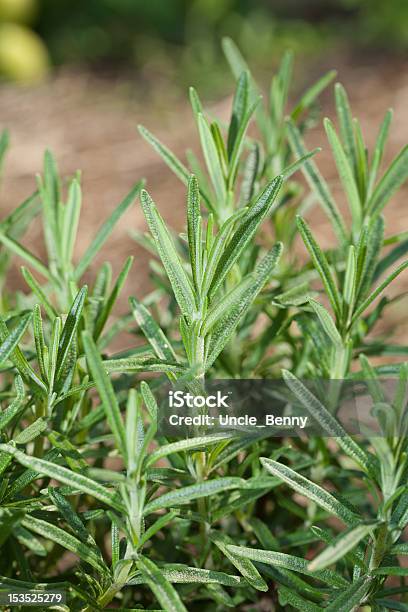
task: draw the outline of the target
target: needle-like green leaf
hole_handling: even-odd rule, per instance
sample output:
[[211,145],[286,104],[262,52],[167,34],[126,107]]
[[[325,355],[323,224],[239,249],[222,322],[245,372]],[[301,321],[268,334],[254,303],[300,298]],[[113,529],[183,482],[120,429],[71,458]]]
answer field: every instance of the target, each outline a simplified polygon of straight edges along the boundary
[[[307,159],[302,166],[303,173],[311,188],[316,194],[323,207],[331,221],[335,232],[341,243],[347,242],[347,234],[344,221],[339,211],[336,203],[331,193],[327,184],[321,175],[314,161]],[[289,121],[287,125],[289,141],[294,155],[298,158],[306,156],[308,152],[303,142],[300,132],[293,122]]]
[[154,351],[159,359],[170,361],[177,361],[177,358],[169,340],[167,338],[146,307],[134,297],[129,299],[133,314],[136,320]]
[[268,591],[268,586],[252,562],[248,559],[240,555],[236,555],[231,549],[231,545],[233,541],[229,537],[218,532],[211,535],[212,540],[221,551],[238,570],[250,585],[260,591]]
[[348,612],[358,610],[360,606],[364,601],[370,589],[372,581],[372,577],[368,576],[363,576],[357,580],[346,589],[340,593],[337,597],[335,597],[325,609],[330,612]]
[[31,516],[22,521],[22,525],[28,530],[38,534],[49,540],[53,541],[64,548],[70,551],[99,571],[103,573],[107,571],[100,553],[96,553],[94,548],[91,548],[64,530],[56,526],[49,522]]
[[0,450],[11,455],[22,465],[39,474],[47,476],[69,486],[70,486],[98,499],[109,506],[123,511],[123,506],[118,500],[116,495],[95,481],[81,474],[76,473],[64,467],[46,460],[27,455],[21,451],[10,445],[0,444]]
[[377,185],[370,198],[367,205],[367,210],[372,216],[380,214],[384,207],[398,189],[404,184],[408,177],[408,146],[405,146],[395,158]]
[[312,233],[307,223],[302,218],[298,216],[297,221],[298,230],[311,257],[315,267],[320,276],[336,317],[340,316],[341,310],[341,299],[334,279],[330,270],[330,267],[326,257],[314,238]]
[[185,452],[185,451],[209,447],[221,441],[227,440],[231,438],[230,434],[226,433],[218,433],[205,436],[191,438],[163,445],[149,455],[146,462],[146,467],[152,465],[160,459],[173,453]]
[[261,462],[264,468],[274,476],[278,477],[296,491],[308,499],[313,501],[329,513],[335,516],[347,524],[354,525],[359,521],[359,517],[351,511],[331,494],[321,487],[283,464],[267,458],[260,458]]
[[141,198],[142,208],[151,233],[155,242],[156,247],[171,284],[176,299],[183,315],[192,318],[195,311],[195,299],[191,283],[185,271],[170,234],[152,199],[146,191],[142,189]]
[[28,313],[22,317],[16,326],[0,344],[0,364],[4,363],[9,357],[16,347],[24,334],[32,317],[32,313]]
[[210,294],[215,294],[229,272],[244,250],[253,238],[260,225],[270,211],[276,198],[283,181],[282,177],[278,176],[268,184],[256,201],[249,207],[247,212],[241,220],[228,245],[225,249],[220,259],[214,274],[213,280],[209,289]]
[[95,382],[105,413],[107,421],[114,436],[118,450],[122,451],[126,460],[126,436],[124,426],[117,399],[111,382],[107,373],[99,352],[89,332],[83,331],[82,338],[86,356],[91,375]]
[[342,339],[330,314],[325,307],[315,300],[310,298],[308,302],[317,316],[324,330],[333,343],[334,345],[341,346],[342,344]]
[[358,463],[362,469],[371,475],[371,477],[375,477],[375,471],[371,459],[365,452],[346,432],[339,422],[307,388],[305,385],[290,372],[283,369],[282,375],[288,386],[311,416],[326,432],[328,436],[336,438],[337,442],[348,456]]
[[181,600],[177,592],[171,584],[165,577],[161,571],[151,560],[141,555],[136,562],[138,568],[141,572],[150,588],[163,608],[168,612],[188,612]]
[[194,499],[198,499],[226,491],[243,487],[245,481],[237,477],[227,477],[223,478],[217,478],[213,480],[208,480],[202,483],[188,486],[173,490],[158,497],[147,503],[144,509],[144,515],[147,515],[160,509],[187,504]]
[[308,569],[308,564],[307,560],[291,555],[279,552],[265,550],[233,545],[228,545],[228,550],[237,556],[257,562],[284,568],[296,572],[315,577],[315,578],[335,587],[343,587],[347,585],[347,582],[339,573],[328,570],[323,570],[312,572]]
[[326,118],[324,124],[326,132],[333,154],[342,184],[347,196],[352,216],[353,222],[357,228],[361,225],[362,215],[362,207],[355,177],[353,172],[353,168],[344,150],[331,121]]
[[327,567],[335,563],[356,547],[361,540],[362,540],[373,531],[375,525],[361,524],[343,533],[331,543],[309,563],[309,569],[312,571],[325,569]]

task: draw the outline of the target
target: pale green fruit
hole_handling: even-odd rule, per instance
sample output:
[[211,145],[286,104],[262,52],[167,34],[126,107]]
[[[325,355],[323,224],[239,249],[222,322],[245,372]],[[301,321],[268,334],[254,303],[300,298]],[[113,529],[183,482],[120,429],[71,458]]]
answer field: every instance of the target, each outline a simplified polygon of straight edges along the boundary
[[20,25],[8,23],[0,24],[0,75],[11,80],[24,83],[31,83],[40,81],[45,77],[49,70],[49,59],[47,49],[41,40],[36,34],[25,27]]
[[4,22],[31,23],[37,12],[38,8],[38,0],[0,0],[0,21]]

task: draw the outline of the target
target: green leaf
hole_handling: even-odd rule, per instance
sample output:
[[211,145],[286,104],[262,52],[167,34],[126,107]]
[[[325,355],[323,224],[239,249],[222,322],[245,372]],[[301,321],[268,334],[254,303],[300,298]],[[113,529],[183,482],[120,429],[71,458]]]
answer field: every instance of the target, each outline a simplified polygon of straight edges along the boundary
[[359,521],[359,517],[352,512],[331,494],[324,489],[288,467],[271,459],[262,457],[260,460],[264,468],[274,476],[278,477],[284,482],[307,499],[314,502],[330,514],[334,515],[342,521],[347,524],[355,525]]
[[214,274],[212,282],[209,289],[210,294],[214,295],[223,282],[229,271],[244,251],[253,238],[258,228],[270,211],[283,181],[282,177],[278,176],[270,182],[257,199],[248,209],[246,214],[244,215],[221,257]]
[[4,129],[3,129],[0,135],[0,171],[2,171],[5,155],[9,146],[9,134],[8,130]]
[[247,110],[244,115],[238,129],[233,149],[231,153],[229,166],[228,179],[228,186],[230,190],[232,190],[235,182],[244,141],[245,135],[251,119],[259,104],[261,99],[259,95]]
[[4,508],[0,508],[0,546],[2,546],[18,524],[21,522],[25,515],[24,510],[20,509]]
[[372,570],[372,573],[377,576],[408,576],[408,567],[390,566],[383,566]]
[[81,473],[89,468],[88,464],[81,454],[76,446],[65,436],[55,431],[51,431],[47,434],[53,449],[58,449],[59,453],[63,456],[69,466],[73,471]]
[[391,250],[384,258],[379,261],[377,265],[373,276],[373,280],[377,280],[388,268],[396,262],[402,257],[408,253],[408,240],[404,240]]
[[7,235],[0,229],[0,242],[8,249],[13,253],[18,256],[25,261],[30,265],[38,272],[44,276],[48,281],[52,281],[52,277],[48,269],[36,256],[23,246],[15,240]]
[[82,560],[88,563],[100,572],[106,572],[107,569],[100,554],[98,555],[93,548],[91,548],[64,530],[46,521],[31,516],[22,520],[22,525],[28,530],[38,534],[49,540],[51,540],[66,549],[72,552]]
[[25,397],[25,391],[23,381],[21,377],[18,374],[15,378],[14,383],[16,390],[16,397],[8,407],[0,413],[0,433],[8,425],[17,414],[21,411]]
[[198,113],[202,113],[204,112],[202,104],[198,94],[195,88],[190,86],[189,91],[189,96],[192,109],[194,114],[197,115]]
[[[315,192],[328,216],[332,223],[335,232],[341,243],[347,243],[347,234],[345,224],[327,184],[323,178],[314,162],[310,160],[306,160],[302,167],[302,171],[310,187]],[[293,153],[297,158],[304,157],[308,152],[302,140],[300,132],[293,122],[289,121],[287,125],[289,142],[292,149]]]
[[75,271],[75,279],[78,281],[85,272],[97,254],[112,232],[116,224],[126,211],[132,204],[144,185],[143,179],[134,185],[128,194],[116,208],[108,219],[103,224],[99,230],[83,256]]
[[48,375],[49,389],[53,391],[57,363],[58,353],[60,338],[62,323],[60,317],[55,317],[52,324],[51,339],[49,347],[48,370]]
[[39,474],[45,475],[49,477],[81,491],[86,494],[91,496],[110,506],[119,510],[123,510],[122,504],[117,501],[116,495],[95,481],[80,474],[75,473],[64,467],[46,460],[29,456],[10,445],[0,444],[0,450],[10,454],[22,465]]
[[44,418],[40,417],[27,427],[26,427],[14,438],[15,444],[26,444],[34,439],[44,432],[47,427],[47,422]]
[[355,247],[352,245],[350,245],[348,251],[346,267],[344,280],[343,293],[344,304],[345,304],[346,315],[352,307],[354,302],[355,297],[356,285],[356,269],[357,265],[356,260]]
[[129,256],[126,261],[121,271],[109,296],[103,306],[95,323],[93,335],[94,339],[97,340],[102,332],[114,305],[125,283],[134,260],[133,256]]
[[172,362],[160,361],[156,359],[151,359],[147,358],[143,359],[130,357],[121,359],[104,360],[103,365],[107,372],[159,372],[173,374],[178,374],[186,371],[186,367],[176,362]]
[[46,557],[48,553],[46,548],[33,534],[23,527],[17,525],[13,531],[15,536],[20,544],[26,547],[36,555],[39,556]]
[[112,384],[107,373],[101,357],[91,335],[88,331],[83,331],[82,338],[86,356],[90,372],[95,382],[105,413],[110,428],[114,436],[116,444],[118,450],[122,452],[126,460],[127,459],[126,446],[126,437],[125,430],[118,403]]
[[85,301],[87,297],[88,288],[85,284],[77,294],[71,307],[62,330],[59,342],[57,359],[55,380],[58,382],[64,370],[72,345],[75,341],[78,327],[80,322]]
[[391,122],[392,120],[393,112],[390,108],[386,113],[377,137],[373,155],[369,177],[368,193],[371,194],[375,183],[380,165],[382,160]]
[[360,606],[364,601],[371,587],[372,579],[371,577],[363,576],[357,580],[346,589],[340,593],[337,597],[332,600],[325,610],[331,612],[349,612],[354,610],[358,610]]
[[22,265],[21,270],[24,279],[29,287],[39,300],[51,321],[57,316],[57,312],[49,301],[40,285],[34,278],[29,270]]
[[351,325],[358,321],[364,312],[370,305],[384,290],[396,277],[408,267],[408,260],[401,264],[366,298],[360,305],[354,313],[352,318]]
[[347,195],[353,222],[357,228],[361,225],[362,217],[362,207],[356,181],[353,173],[353,169],[337,135],[333,125],[329,119],[325,119],[324,124],[326,132],[333,154],[341,181],[344,189]]
[[323,305],[313,299],[309,298],[308,302],[317,316],[324,330],[333,343],[334,345],[341,346],[343,342],[339,332],[330,314]]
[[[30,380],[36,386],[36,391],[47,392],[47,388],[44,384],[38,377],[28,362],[20,348],[16,345],[10,356],[11,361],[13,362],[23,379]],[[5,342],[9,336],[10,333],[5,322],[0,315],[0,341]]]
[[222,47],[227,60],[233,73],[235,78],[238,80],[243,73],[249,73],[249,68],[247,64],[239,50],[231,38],[225,36],[222,40]]
[[291,118],[295,121],[300,117],[302,113],[310,107],[315,101],[323,90],[326,89],[336,76],[338,72],[334,70],[330,70],[319,79],[309,88],[306,91],[301,97],[299,101],[296,105],[291,114]]
[[16,326],[8,335],[6,339],[1,342],[0,347],[0,364],[2,364],[6,361],[17,346],[20,340],[24,334],[30,321],[32,317],[32,313],[28,313],[22,317]]
[[156,450],[149,454],[146,463],[146,468],[153,464],[160,459],[173,453],[184,452],[189,450],[208,447],[221,441],[229,440],[232,436],[227,433],[218,433],[205,436],[195,437],[163,445]]
[[231,550],[230,545],[232,541],[229,537],[220,533],[213,532],[210,537],[211,539],[229,560],[238,570],[249,584],[259,591],[268,591],[268,585],[261,576],[256,568],[250,560],[242,557],[242,556],[234,554]]
[[335,88],[336,109],[340,127],[340,131],[351,170],[355,171],[357,167],[357,157],[356,146],[354,138],[353,119],[347,94],[344,88],[340,83],[336,83]]
[[209,368],[221,352],[232,335],[239,322],[245,315],[258,294],[269,279],[280,258],[282,250],[282,244],[278,243],[270,250],[257,266],[252,274],[253,282],[246,291],[234,305],[230,308],[222,319],[212,328],[211,339],[206,360],[206,368]]
[[60,204],[60,182],[58,174],[58,169],[54,158],[51,152],[47,150],[44,156],[43,178],[38,177],[39,190],[42,202],[43,218],[43,227],[48,256],[51,268],[56,273],[60,254],[61,244],[61,236],[58,216],[58,212]]
[[313,157],[318,153],[323,150],[319,147],[318,147],[307,153],[298,159],[297,159],[292,163],[289,166],[285,167],[281,174],[286,181],[289,178],[302,167],[305,162]]
[[[261,160],[260,144],[256,142],[252,144],[246,160],[243,172],[241,187],[240,201],[246,206],[253,198],[257,179],[260,168]],[[283,172],[284,178],[288,177],[287,171],[288,169]]]
[[339,574],[333,571],[328,570],[324,570],[312,572],[308,569],[308,561],[302,558],[279,552],[256,549],[240,546],[232,545],[228,545],[228,550],[232,553],[239,557],[265,564],[287,569],[296,572],[311,576],[328,584],[337,587],[343,587],[347,585],[347,581]]
[[243,208],[231,215],[221,226],[214,239],[209,253],[207,259],[207,263],[205,267],[201,289],[202,296],[206,296],[212,283],[215,279],[215,276],[220,259],[227,245],[235,223],[246,215],[248,208]]
[[299,232],[310,255],[314,265],[323,283],[324,287],[333,309],[334,312],[338,317],[341,312],[341,299],[334,279],[331,273],[328,261],[327,261],[326,257],[315,240],[307,223],[299,216],[296,217]]
[[353,122],[355,136],[357,160],[356,161],[356,184],[357,182],[361,202],[364,207],[367,195],[368,171],[368,158],[367,151],[360,123],[356,118]]
[[237,138],[239,128],[242,123],[248,106],[249,86],[249,76],[247,71],[244,71],[240,76],[237,84],[233,102],[232,111],[228,132],[227,143],[227,149],[229,158],[231,159],[231,155]]
[[[207,481],[197,484],[188,486],[173,490],[158,497],[149,502],[145,505],[143,514],[146,515],[163,508],[187,504],[192,500],[214,495],[218,493],[243,487],[245,481],[237,477],[225,477]],[[1,450],[2,445],[0,445]]]
[[283,369],[282,374],[285,381],[291,390],[316,422],[323,428],[330,437],[336,438],[336,441],[346,454],[354,460],[367,473],[375,477],[375,470],[370,459],[363,450],[345,431],[338,421],[304,385],[290,372]]
[[204,157],[214,190],[217,202],[217,210],[220,212],[225,204],[227,195],[224,177],[215,142],[207,121],[201,112],[197,116],[197,121],[201,144]]
[[287,606],[288,604],[294,608],[303,612],[319,612],[323,609],[316,604],[307,600],[303,597],[297,593],[283,586],[279,586],[278,589],[279,596],[279,600],[282,606]]
[[401,151],[392,162],[391,164],[377,185],[371,197],[368,202],[367,207],[368,212],[373,216],[379,214],[395,192],[404,184],[408,177],[408,144]]
[[59,492],[58,488],[48,487],[48,494],[52,502],[57,508],[70,527],[83,543],[87,544],[96,554],[96,556],[102,560],[99,549],[98,549],[92,536],[87,530],[78,514],[74,510],[72,506],[66,498]]
[[120,545],[119,528],[113,520],[111,526],[111,553],[112,562],[111,564],[113,570],[120,559]]
[[144,305],[133,297],[129,298],[129,300],[133,314],[136,320],[153,349],[159,359],[171,361],[177,361],[177,358],[169,341],[162,330],[155,321],[152,316]]
[[190,280],[185,272],[171,236],[153,201],[145,190],[142,190],[141,197],[142,208],[151,233],[155,242],[157,250],[170,281],[176,299],[183,315],[192,318],[196,307],[194,295]]
[[136,565],[141,572],[150,588],[156,597],[161,606],[168,612],[188,612],[181,600],[177,592],[164,576],[160,569],[149,559],[146,557],[141,556],[136,560]]
[[224,296],[210,309],[205,317],[201,330],[201,335],[206,336],[214,326],[234,309],[242,303],[242,300],[248,292],[249,289],[256,284],[256,276],[248,275],[235,287]]
[[190,175],[189,171],[177,158],[174,154],[143,126],[139,124],[138,128],[140,133],[143,137],[159,154],[164,161],[169,167],[184,184],[187,186]]
[[140,387],[141,392],[144,402],[149,414],[152,421],[156,421],[157,419],[158,410],[157,403],[153,394],[148,384],[144,381],[142,381]]
[[356,306],[359,306],[366,296],[371,287],[379,254],[381,251],[384,234],[384,221],[382,217],[378,217],[371,220],[366,231],[361,233],[358,245],[357,256],[356,285],[357,283]]
[[[179,563],[171,563],[160,566],[160,570],[165,578],[171,583],[190,584],[218,584],[235,588],[246,586],[246,582],[240,577],[217,571],[192,567]],[[135,576],[129,580],[128,584],[135,585],[143,583],[143,576]]]
[[178,512],[170,511],[165,514],[158,519],[148,528],[142,536],[140,540],[140,548],[149,540],[159,531],[165,527],[165,526],[171,522],[178,516]]
[[361,524],[341,534],[309,563],[309,569],[312,571],[324,569],[330,565],[334,564],[357,546],[359,542],[372,532],[375,527],[375,524]]
[[71,181],[69,188],[67,203],[64,210],[64,217],[61,248],[63,259],[66,265],[71,264],[77,233],[81,208],[81,187],[79,182],[76,178]]
[[202,268],[202,221],[200,209],[200,200],[198,183],[196,178],[192,175],[189,180],[188,186],[187,207],[187,225],[189,250],[192,274],[195,288],[197,292],[201,284]]
[[408,555],[408,542],[404,542],[399,544],[394,545],[391,552],[396,555]]
[[408,604],[402,603],[402,602],[391,599],[384,599],[380,598],[382,599],[376,599],[376,603],[381,606],[385,607],[385,608],[390,610],[404,612],[408,612]]
[[35,344],[37,356],[38,363],[40,368],[40,372],[43,380],[47,382],[46,352],[47,350],[44,339],[43,328],[41,313],[41,309],[38,304],[34,306],[33,317],[33,325]]

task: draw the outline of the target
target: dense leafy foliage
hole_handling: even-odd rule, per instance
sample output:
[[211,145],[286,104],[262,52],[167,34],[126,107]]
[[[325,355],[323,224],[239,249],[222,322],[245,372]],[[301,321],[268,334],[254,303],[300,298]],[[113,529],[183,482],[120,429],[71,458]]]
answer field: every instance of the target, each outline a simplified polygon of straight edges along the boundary
[[[69,610],[137,609],[192,610],[257,609],[265,601],[268,609],[352,611],[368,604],[372,610],[407,610],[403,534],[408,521],[406,388],[408,380],[407,346],[390,344],[381,334],[374,335],[376,325],[399,296],[387,297],[387,288],[406,267],[407,234],[386,235],[385,206],[408,176],[408,148],[404,148],[385,171],[381,165],[392,114],[386,113],[374,150],[368,154],[358,120],[353,119],[345,90],[335,85],[338,128],[325,119],[327,135],[349,210],[342,212],[315,162],[317,150],[307,151],[303,133],[313,123],[318,96],[336,75],[328,72],[289,109],[292,55],[285,55],[265,104],[242,56],[231,40],[224,40],[224,49],[237,83],[228,127],[209,119],[196,91],[189,92],[202,152],[202,162],[188,152],[188,167],[143,126],[140,132],[187,188],[186,234],[175,235],[139,181],[102,225],[80,261],[76,261],[75,244],[81,206],[80,175],[70,180],[65,194],[53,156],[47,151],[37,191],[1,222],[0,415],[0,539],[4,552],[0,560],[1,587],[66,588]],[[318,419],[335,438],[286,439],[209,433],[182,440],[165,439],[157,430],[157,395],[162,385],[182,381],[201,391],[210,378],[283,378],[309,414]],[[153,292],[141,299],[131,297],[129,314],[110,322],[114,307],[132,266],[131,256],[113,282],[109,263],[94,271],[92,263],[120,217],[135,204],[139,199],[149,231],[135,236],[155,257],[152,269]],[[337,391],[313,394],[302,384],[302,378],[347,379],[357,375],[367,380],[383,435],[357,439],[343,431],[335,416]],[[307,209],[319,201],[333,229],[333,248],[320,248]],[[23,245],[26,230],[37,215],[43,220],[46,261],[40,260]],[[15,256],[22,260],[27,293],[10,293],[6,280],[10,259]],[[135,335],[135,348],[113,355],[109,346],[125,329]],[[383,372],[396,378],[396,394],[389,402],[377,380]],[[393,356],[392,364],[373,365],[372,357]],[[292,247],[299,238],[305,246],[301,259]],[[90,288],[81,279],[91,270],[94,275]],[[247,135],[250,122],[257,124],[257,137]],[[311,190],[294,178],[301,170]],[[3,134],[0,149],[4,156],[8,137]]]

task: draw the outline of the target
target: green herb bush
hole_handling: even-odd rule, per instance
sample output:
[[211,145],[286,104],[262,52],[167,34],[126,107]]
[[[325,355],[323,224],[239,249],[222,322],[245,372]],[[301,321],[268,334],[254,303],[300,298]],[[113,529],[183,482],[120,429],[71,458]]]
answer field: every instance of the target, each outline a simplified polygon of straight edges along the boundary
[[[404,148],[385,170],[381,165],[392,114],[387,111],[373,151],[367,152],[359,121],[353,118],[344,87],[335,85],[337,128],[326,118],[325,129],[349,209],[346,215],[338,206],[314,159],[318,150],[308,151],[302,136],[315,121],[318,96],[335,78],[333,71],[325,75],[289,107],[293,55],[286,53],[265,101],[233,41],[224,40],[224,50],[237,82],[228,126],[209,118],[194,88],[189,92],[202,152],[201,160],[188,151],[187,166],[143,126],[140,132],[186,186],[186,234],[176,235],[168,226],[140,180],[101,227],[79,262],[74,251],[81,206],[80,174],[63,184],[53,156],[47,151],[37,191],[1,222],[0,415],[0,493],[1,589],[65,589],[68,603],[52,606],[59,610],[261,610],[407,610],[404,529],[408,523],[406,387],[408,382],[407,345],[394,345],[374,328],[399,296],[388,297],[387,287],[406,268],[407,234],[387,234],[384,207],[408,177],[408,148]],[[181,381],[201,391],[209,379],[282,378],[308,411],[336,437],[280,438],[207,434],[185,439],[166,439],[157,432],[157,395],[163,385]],[[153,255],[151,294],[131,298],[129,313],[113,319],[115,303],[133,267],[130,256],[114,280],[109,263],[94,271],[92,263],[117,222],[139,199],[149,232],[134,235]],[[354,377],[367,379],[383,435],[356,438],[346,433],[335,419],[335,393],[313,395],[300,379],[344,380]],[[334,229],[331,249],[320,248],[308,209],[319,202]],[[40,260],[20,242],[35,217],[42,218],[46,261]],[[24,262],[21,271],[28,291],[12,294],[7,287],[7,270],[14,255]],[[134,349],[113,354],[110,345],[125,330],[135,334]],[[380,375],[396,378],[396,395],[390,402],[381,394]],[[304,243],[302,257],[295,255],[294,242]],[[4,132],[0,147],[2,158],[8,145]],[[90,287],[83,284],[84,273],[93,277]],[[311,191],[297,177],[302,172]]]

